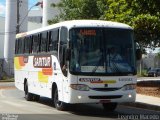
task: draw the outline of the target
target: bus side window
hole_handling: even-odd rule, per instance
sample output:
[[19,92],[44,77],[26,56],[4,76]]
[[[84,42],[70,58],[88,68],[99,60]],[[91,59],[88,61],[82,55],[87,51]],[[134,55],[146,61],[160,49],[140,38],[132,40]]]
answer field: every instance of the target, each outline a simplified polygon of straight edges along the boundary
[[18,43],[19,39],[17,39],[15,45],[15,54],[18,54],[18,47],[19,49]]
[[18,41],[18,54],[23,54],[24,50],[24,42],[22,38],[21,37]]
[[33,50],[33,53],[35,53],[39,52],[40,42],[40,35],[36,34],[38,35],[34,35],[33,38],[33,48],[32,46]]
[[49,44],[48,48],[49,46],[49,51],[54,51],[56,54],[58,50],[58,46],[59,34],[59,29],[55,29],[51,31],[50,30],[49,40]]
[[30,43],[29,41],[29,53],[33,54],[32,53],[33,49],[33,36],[30,36],[29,39]]
[[47,52],[47,32],[43,32],[41,35],[41,52]]
[[17,48],[18,46],[17,50],[17,54],[21,53],[19,52],[20,50],[20,46],[19,48],[20,44],[20,39],[18,39],[17,44]]
[[29,37],[25,37],[24,40],[24,53],[29,53],[29,49],[30,45]]

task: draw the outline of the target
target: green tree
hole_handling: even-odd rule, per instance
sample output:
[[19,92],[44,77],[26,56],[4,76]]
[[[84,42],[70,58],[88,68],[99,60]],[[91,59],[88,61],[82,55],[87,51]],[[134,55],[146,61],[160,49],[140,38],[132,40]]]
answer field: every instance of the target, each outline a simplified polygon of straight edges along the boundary
[[50,24],[65,20],[82,19],[100,19],[120,22],[128,24],[133,27],[135,31],[136,41],[143,47],[149,47],[153,48],[159,46],[160,46],[159,41],[160,43],[160,9],[159,4],[160,6],[160,0],[61,0],[60,3],[56,4],[52,4],[53,7],[58,7],[59,11],[60,9],[60,14],[54,18],[55,19],[49,21]]
[[132,12],[132,8],[128,6],[128,3],[127,5],[126,0],[107,0],[107,10],[105,12],[105,20],[109,20],[118,22],[122,22],[127,24],[131,24],[131,20],[133,16]]
[[133,26],[134,28],[137,42],[144,48],[145,47],[149,47],[153,49],[156,47],[160,46],[160,21],[158,17],[156,16],[152,16],[149,14],[143,14],[139,15],[131,21],[133,21],[132,27]]
[[160,43],[160,15],[159,10],[160,12],[160,6],[159,8],[160,1],[158,0],[107,0],[107,2],[108,10],[106,10],[105,15],[105,19],[108,20],[116,21],[126,23],[130,25],[134,28],[136,41],[140,44],[142,48],[147,47],[153,48],[159,46],[160,46],[159,41]]
[[160,0],[127,0],[125,1],[129,4],[128,5],[132,7],[132,8],[135,12],[135,14],[139,15],[137,14],[143,14],[158,15],[159,16],[160,9],[159,4],[160,6]]
[[105,0],[61,0],[60,3],[56,4],[52,4],[53,7],[58,7],[58,8],[60,12],[60,14],[54,19],[49,21],[49,24],[51,24],[55,23],[59,21],[65,20],[82,19],[97,19],[101,18],[102,14],[103,16],[104,9],[103,11],[104,4],[103,4]]

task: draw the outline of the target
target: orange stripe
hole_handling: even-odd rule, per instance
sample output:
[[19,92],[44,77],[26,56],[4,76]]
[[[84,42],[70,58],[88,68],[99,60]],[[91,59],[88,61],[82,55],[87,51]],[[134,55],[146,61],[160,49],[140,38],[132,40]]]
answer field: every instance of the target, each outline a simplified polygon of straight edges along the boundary
[[19,62],[20,66],[25,66],[24,59],[24,57],[19,57]]
[[43,74],[46,75],[52,75],[53,73],[53,69],[51,68],[43,68],[42,71]]

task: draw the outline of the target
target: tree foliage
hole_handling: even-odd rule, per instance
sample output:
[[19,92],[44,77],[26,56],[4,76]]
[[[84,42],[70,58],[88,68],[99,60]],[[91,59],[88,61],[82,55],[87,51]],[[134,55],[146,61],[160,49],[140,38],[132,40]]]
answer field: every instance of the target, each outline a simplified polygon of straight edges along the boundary
[[105,20],[109,20],[113,21],[122,22],[128,24],[130,24],[131,20],[133,16],[132,13],[132,9],[127,5],[126,0],[107,0],[107,9],[105,13]]
[[104,4],[103,3],[102,4],[103,0],[61,0],[61,2],[57,4],[52,4],[53,7],[58,7],[58,8],[60,12],[60,14],[54,19],[48,22],[50,23],[54,23],[58,21],[65,20],[82,19],[99,19],[103,13],[104,12],[103,9],[102,10]]
[[147,47],[153,48],[159,46],[160,46],[159,41],[160,43],[160,12],[159,14],[160,9],[159,5],[160,1],[158,0],[107,0],[107,3],[108,9],[105,14],[106,15],[105,19],[108,20],[116,21],[125,23],[130,25],[134,28],[136,41],[140,44],[142,48]]
[[160,46],[160,21],[158,17],[157,16],[153,16],[149,14],[140,14],[142,15],[138,15],[134,20],[133,18],[133,24],[136,36],[136,39],[142,47],[149,47],[154,49],[154,47],[156,47]]
[[53,7],[57,7],[60,11],[60,14],[54,18],[55,19],[49,21],[50,25],[56,22],[65,20],[82,19],[100,19],[112,21],[122,22],[128,24],[133,27],[135,31],[136,41],[143,47],[149,47],[153,48],[159,46],[160,46],[160,9],[159,4],[160,6],[160,0],[61,0],[60,3],[56,4],[52,4]]

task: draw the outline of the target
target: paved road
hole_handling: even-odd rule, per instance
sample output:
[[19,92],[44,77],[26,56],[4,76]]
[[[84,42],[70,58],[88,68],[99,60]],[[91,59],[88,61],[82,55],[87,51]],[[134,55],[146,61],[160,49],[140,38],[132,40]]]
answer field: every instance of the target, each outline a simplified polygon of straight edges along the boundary
[[84,105],[76,105],[71,107],[68,111],[62,112],[64,111],[59,111],[52,107],[52,102],[50,99],[44,98],[42,97],[39,102],[31,102],[25,101],[23,92],[18,90],[14,88],[10,88],[8,89],[0,89],[0,119],[7,120],[4,118],[9,118],[13,120],[12,118],[15,118],[15,120],[52,120],[83,120],[118,120],[122,119],[121,120],[125,119],[129,117],[136,120],[141,118],[142,120],[146,120],[146,117],[149,117],[149,115],[159,119],[153,119],[156,120],[160,119],[160,112],[153,111],[136,108],[119,105],[115,112],[111,113],[107,113],[102,109],[101,105],[88,105],[90,104]]

